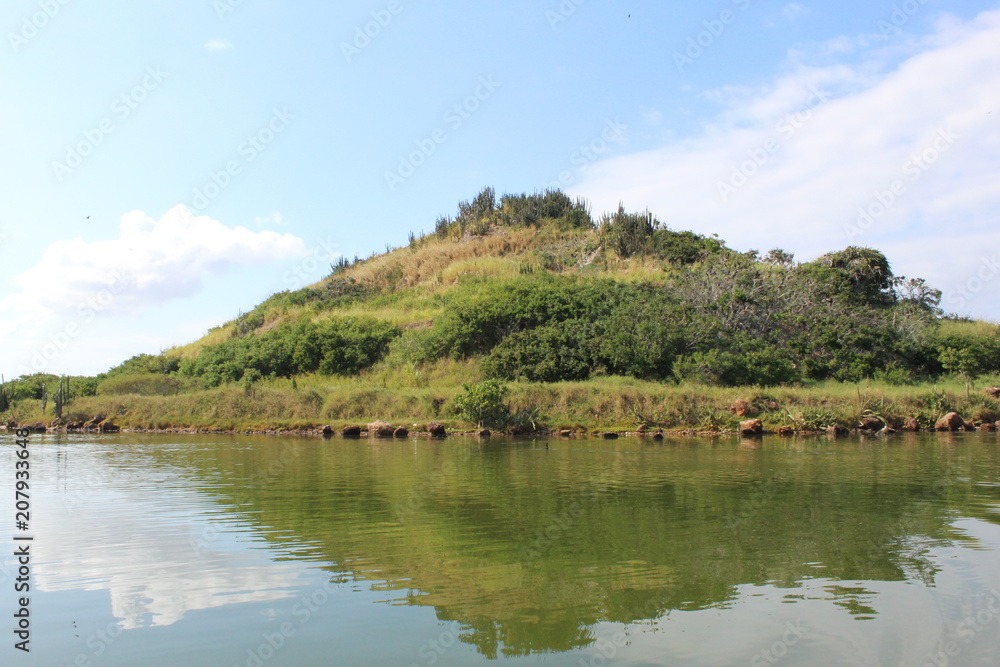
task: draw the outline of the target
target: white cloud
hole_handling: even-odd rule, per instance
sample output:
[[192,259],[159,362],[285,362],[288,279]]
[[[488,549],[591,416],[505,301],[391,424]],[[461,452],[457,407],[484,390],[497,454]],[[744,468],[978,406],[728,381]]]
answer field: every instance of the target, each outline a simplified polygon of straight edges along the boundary
[[[851,244],[878,247],[885,251],[899,274],[933,277],[947,294],[970,250],[959,239],[996,249],[1000,236],[995,220],[1000,216],[1000,164],[995,157],[1000,153],[1000,50],[1000,11],[991,11],[967,23],[944,19],[920,51],[886,73],[874,56],[859,64],[811,67],[800,64],[761,90],[727,88],[708,93],[720,106],[720,112],[697,136],[634,155],[620,156],[591,165],[574,192],[590,199],[596,210],[613,209],[621,199],[632,209],[648,208],[673,227],[719,234],[740,249],[784,247],[806,258]],[[893,202],[856,235],[860,209],[879,213],[878,198]],[[975,315],[1000,319],[1000,303],[967,304]],[[900,194],[887,196],[895,184]],[[817,91],[830,98],[819,102]]]
[[[137,210],[122,216],[118,239],[88,242],[80,238],[55,242],[45,249],[38,263],[15,279],[18,291],[0,300],[0,335],[5,340],[4,363],[26,365],[42,351],[49,362],[71,344],[78,345],[92,332],[96,317],[133,315],[146,309],[195,295],[203,286],[206,276],[222,275],[240,266],[256,266],[304,257],[306,244],[297,236],[267,230],[251,231],[243,227],[230,228],[209,217],[196,215],[180,204],[156,220]],[[103,349],[98,341],[90,341],[91,350]],[[120,332],[125,339],[131,334],[125,330]]]
[[230,50],[234,47],[230,42],[219,39],[214,39],[207,42],[204,46],[205,49],[209,51],[225,51]]

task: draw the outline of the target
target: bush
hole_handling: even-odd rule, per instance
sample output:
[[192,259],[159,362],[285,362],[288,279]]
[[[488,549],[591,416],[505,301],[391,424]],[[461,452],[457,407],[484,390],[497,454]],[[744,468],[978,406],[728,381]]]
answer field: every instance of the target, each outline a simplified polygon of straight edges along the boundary
[[400,329],[390,323],[369,318],[331,318],[317,323],[305,319],[293,325],[289,324],[261,334],[232,339],[204,348],[197,358],[183,360],[179,370],[180,374],[201,378],[202,384],[209,387],[241,379],[247,371],[252,369],[264,377],[285,377],[318,371],[328,375],[344,375],[353,374],[370,367],[382,359],[388,351],[390,343],[402,333]]
[[499,343],[482,362],[482,372],[488,377],[507,380],[524,379],[528,381],[551,382],[570,380],[582,380],[589,377],[591,370],[591,358],[585,347],[590,326],[576,319],[563,322],[539,327],[526,331],[512,334]]
[[507,392],[507,386],[497,379],[489,379],[477,384],[463,384],[463,393],[455,397],[455,404],[463,418],[480,426],[502,428],[507,424],[509,416],[509,409],[503,400]]

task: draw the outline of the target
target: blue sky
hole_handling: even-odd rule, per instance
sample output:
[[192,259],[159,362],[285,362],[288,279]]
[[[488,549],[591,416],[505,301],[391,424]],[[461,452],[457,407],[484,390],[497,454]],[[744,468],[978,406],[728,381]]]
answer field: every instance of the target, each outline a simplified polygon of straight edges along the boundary
[[617,206],[650,211],[673,228],[718,234],[739,250],[785,248],[804,260],[854,243],[884,250],[898,274],[925,277],[944,292],[947,310],[1000,321],[997,215],[1000,211],[1000,4],[991,2],[867,2],[722,0],[706,3],[576,0],[481,2],[384,0],[330,3],[263,0],[181,0],[165,3],[11,0],[0,27],[0,177],[6,185],[1,203],[0,370],[9,377],[31,371],[96,374],[132,355],[186,343],[279,290],[297,288],[323,278],[338,253],[363,256],[406,242],[407,232],[432,229],[435,219],[490,184],[500,192],[532,192],[555,184],[590,201],[595,215]]

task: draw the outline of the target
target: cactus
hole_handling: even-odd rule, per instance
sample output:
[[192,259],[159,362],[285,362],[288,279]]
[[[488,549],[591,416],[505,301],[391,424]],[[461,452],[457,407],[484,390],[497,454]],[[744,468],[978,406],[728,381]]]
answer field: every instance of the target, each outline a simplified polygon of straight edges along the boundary
[[6,412],[11,407],[12,401],[12,396],[10,391],[6,385],[5,380],[1,374],[0,376],[0,413]]
[[68,385],[68,382],[61,378],[59,382],[59,387],[54,399],[54,412],[56,417],[61,420],[63,408],[67,399],[67,390],[65,385],[64,387],[64,380]]

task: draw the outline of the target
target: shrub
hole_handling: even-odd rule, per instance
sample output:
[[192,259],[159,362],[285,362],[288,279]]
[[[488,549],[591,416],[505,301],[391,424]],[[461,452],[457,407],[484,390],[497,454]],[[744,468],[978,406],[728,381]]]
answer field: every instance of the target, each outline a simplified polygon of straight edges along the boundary
[[501,428],[507,424],[509,416],[509,409],[503,400],[507,392],[507,386],[498,379],[489,379],[477,384],[463,384],[463,392],[455,398],[455,404],[463,418],[480,426],[485,426]]

